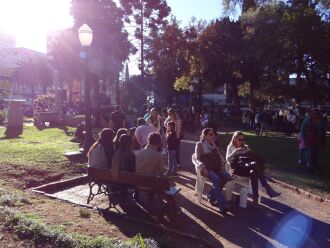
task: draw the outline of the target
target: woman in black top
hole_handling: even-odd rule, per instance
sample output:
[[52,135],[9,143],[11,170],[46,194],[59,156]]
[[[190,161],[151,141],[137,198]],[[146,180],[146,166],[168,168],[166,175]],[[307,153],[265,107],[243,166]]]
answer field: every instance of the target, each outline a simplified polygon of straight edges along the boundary
[[178,163],[176,157],[176,155],[178,147],[178,141],[179,143],[175,129],[175,122],[171,121],[170,121],[167,126],[166,140],[168,153],[168,170],[166,174],[166,175],[170,176],[171,175],[175,175],[176,173],[176,168]]

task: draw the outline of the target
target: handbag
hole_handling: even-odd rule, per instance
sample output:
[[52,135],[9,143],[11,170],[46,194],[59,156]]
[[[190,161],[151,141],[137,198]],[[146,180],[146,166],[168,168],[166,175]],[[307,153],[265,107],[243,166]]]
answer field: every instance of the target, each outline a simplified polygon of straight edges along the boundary
[[201,160],[206,167],[207,170],[211,170],[216,171],[222,170],[224,167],[224,165],[222,157],[218,151],[216,150],[218,149],[213,149],[211,153],[202,154],[201,159]]
[[242,154],[237,154],[239,155],[235,156],[231,165],[231,166],[233,170],[233,174],[244,177],[249,177],[252,169],[253,170],[256,169],[257,163],[257,161],[247,154],[241,155]]

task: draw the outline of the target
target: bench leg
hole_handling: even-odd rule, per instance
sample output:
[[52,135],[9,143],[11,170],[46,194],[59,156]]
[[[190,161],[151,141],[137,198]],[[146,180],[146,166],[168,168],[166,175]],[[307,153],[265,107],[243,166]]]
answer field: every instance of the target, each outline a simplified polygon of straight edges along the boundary
[[[89,195],[87,200],[87,204],[89,204],[93,199],[96,195],[102,194],[106,195],[108,194],[107,191],[106,187],[104,185],[93,182],[89,182],[88,185],[89,183]],[[95,194],[93,191],[93,187],[94,187],[97,186],[97,191]]]
[[94,196],[93,191],[93,186],[96,184],[94,183],[90,182],[88,183],[89,187],[89,195],[87,200],[87,204],[88,204],[93,200]]

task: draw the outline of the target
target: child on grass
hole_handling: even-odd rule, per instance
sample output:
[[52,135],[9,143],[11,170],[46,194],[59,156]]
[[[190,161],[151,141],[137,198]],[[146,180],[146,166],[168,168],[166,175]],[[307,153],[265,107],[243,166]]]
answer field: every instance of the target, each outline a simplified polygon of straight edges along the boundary
[[298,164],[303,164],[307,163],[307,167],[308,165],[308,148],[305,143],[302,135],[300,131],[297,136],[298,148]]
[[171,121],[170,121],[167,126],[166,139],[168,154],[168,170],[165,174],[169,176],[177,174],[176,173],[177,163],[176,155],[178,144],[178,140],[177,135],[175,129],[175,122]]

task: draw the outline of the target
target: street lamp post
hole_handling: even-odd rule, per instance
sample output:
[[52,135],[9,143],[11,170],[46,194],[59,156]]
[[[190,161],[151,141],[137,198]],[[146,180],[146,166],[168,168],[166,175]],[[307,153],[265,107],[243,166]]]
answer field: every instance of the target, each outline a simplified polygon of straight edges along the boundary
[[78,30],[78,34],[80,42],[82,49],[82,55],[81,57],[83,61],[82,81],[84,85],[85,107],[85,140],[83,146],[84,153],[87,153],[89,149],[94,142],[92,131],[91,105],[90,92],[90,83],[87,77],[87,80],[86,77],[86,72],[88,69],[88,62],[87,64],[88,55],[87,51],[91,44],[93,39],[93,32],[91,28],[86,24],[83,24]]

